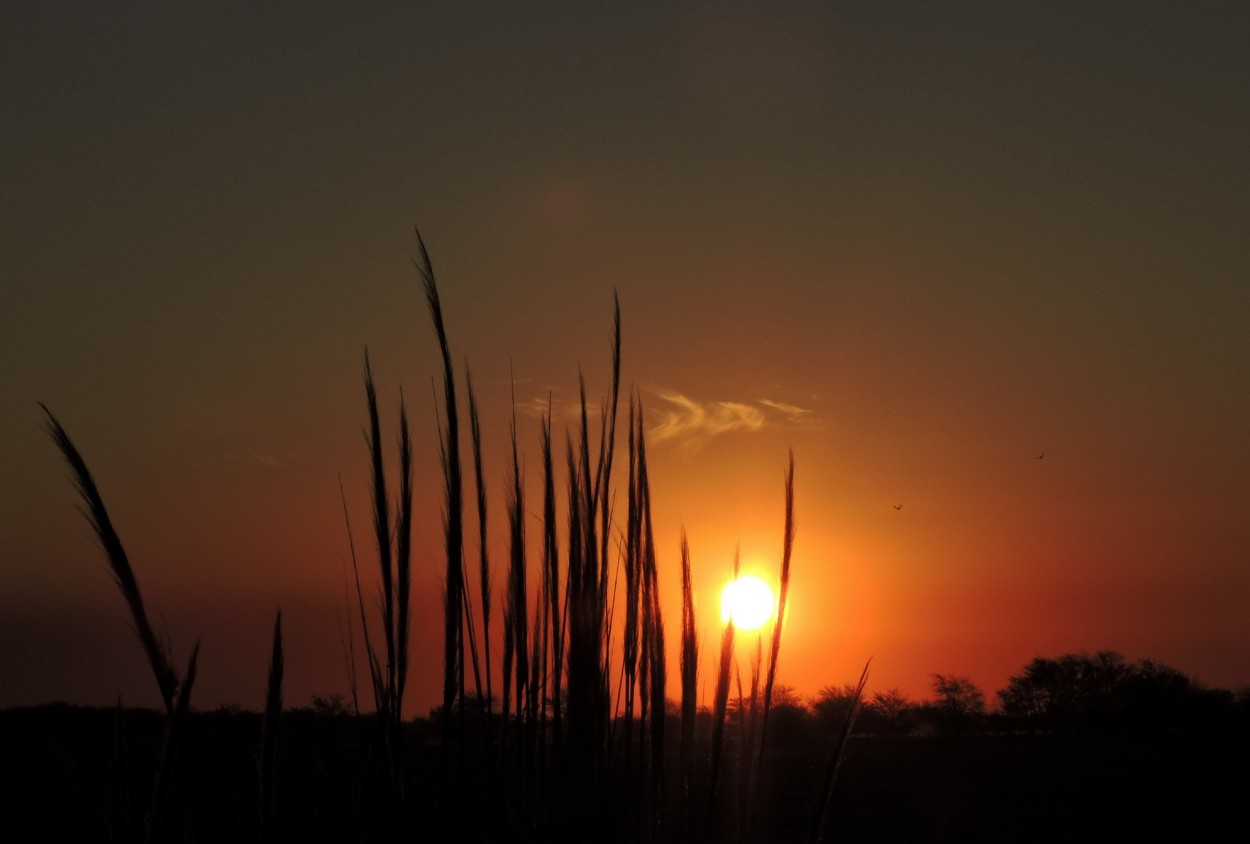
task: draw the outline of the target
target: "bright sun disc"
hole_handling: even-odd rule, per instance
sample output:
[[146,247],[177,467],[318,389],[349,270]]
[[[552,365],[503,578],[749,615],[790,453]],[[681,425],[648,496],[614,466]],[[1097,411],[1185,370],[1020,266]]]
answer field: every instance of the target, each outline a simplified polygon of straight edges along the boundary
[[721,612],[722,622],[728,622],[731,616],[736,629],[753,630],[761,627],[773,616],[775,605],[772,589],[762,579],[753,575],[744,575],[726,585],[721,595]]

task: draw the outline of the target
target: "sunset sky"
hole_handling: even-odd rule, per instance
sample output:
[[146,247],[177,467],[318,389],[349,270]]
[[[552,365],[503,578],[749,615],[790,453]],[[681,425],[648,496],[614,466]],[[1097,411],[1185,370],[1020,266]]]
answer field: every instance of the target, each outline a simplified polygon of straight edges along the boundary
[[1240,2],[878,2],[818,4],[506,3],[111,3],[6,2],[0,20],[0,706],[49,702],[156,704],[156,688],[36,402],[49,405],[87,458],[178,663],[201,641],[198,706],[261,703],[273,611],[283,608],[289,706],[348,688],[342,643],[349,555],[338,485],[342,478],[363,563],[369,563],[363,355],[368,346],[393,441],[401,386],[414,424],[419,482],[411,712],[424,712],[440,698],[442,545],[434,384],[441,364],[413,262],[419,227],[439,281],[453,356],[471,366],[481,405],[496,581],[502,583],[511,377],[533,511],[540,488],[537,411],[551,395],[561,442],[583,371],[595,407],[608,390],[613,291],[622,303],[624,381],[644,402],[664,608],[677,629],[681,528],[691,543],[707,688],[720,624],[717,597],[740,545],[744,568],[775,580],[781,545],[786,452],[795,452],[797,529],[792,596],[778,679],[805,694],[853,680],[872,656],[870,687],[927,696],[933,672],[968,675],[990,694],[1033,657],[1097,648],[1165,662],[1217,687],[1250,685],[1250,5]]

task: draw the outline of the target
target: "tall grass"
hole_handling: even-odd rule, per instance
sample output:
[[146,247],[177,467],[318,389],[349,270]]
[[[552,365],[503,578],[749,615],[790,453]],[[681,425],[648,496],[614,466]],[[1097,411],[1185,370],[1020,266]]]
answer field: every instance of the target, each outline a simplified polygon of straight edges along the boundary
[[[616,554],[611,541],[614,527],[611,485],[621,367],[621,321],[619,300],[614,300],[610,393],[592,427],[583,375],[579,374],[578,421],[564,434],[564,524],[558,522],[551,402],[540,422],[542,493],[540,558],[535,595],[531,604],[526,522],[527,507],[514,398],[506,502],[508,554],[501,636],[501,729],[485,716],[479,729],[485,746],[499,738],[498,777],[488,774],[482,789],[503,788],[496,801],[508,827],[526,836],[583,836],[604,819],[630,836],[695,838],[727,827],[715,818],[724,761],[730,685],[735,675],[733,621],[722,631],[702,796],[696,795],[696,746],[698,643],[689,546],[683,532],[680,546],[682,587],[680,740],[676,815],[667,827],[665,773],[667,654],[657,549],[654,537],[643,406],[632,392],[628,408],[626,501]],[[484,695],[477,674],[477,642],[464,575],[460,469],[455,403],[456,387],[437,284],[426,248],[419,238],[420,259],[417,263],[443,361],[443,420],[439,438],[444,477],[445,573],[443,746],[447,764],[467,752],[468,735],[447,728],[458,704],[464,710],[466,638],[472,655],[479,706]],[[794,461],[791,453],[785,479],[785,510],[777,614],[765,660],[762,639],[756,642],[748,696],[738,679],[737,827],[740,835],[747,831],[765,749],[789,594],[794,533]],[[478,506],[480,638],[487,653],[485,709],[488,717],[493,684],[489,650],[492,605],[481,437],[476,398],[466,370]],[[451,812],[472,796],[462,792],[443,801]],[[701,830],[690,808],[698,801],[707,807]],[[619,692],[612,694],[612,670],[619,670]],[[447,770],[444,783],[460,782]]]
[[378,725],[372,743],[372,777],[365,805],[373,805],[373,814],[384,829],[397,829],[401,823],[405,776],[403,756],[403,705],[406,683],[410,629],[412,474],[411,440],[408,422],[401,395],[399,426],[399,496],[393,511],[387,483],[377,395],[368,356],[366,352],[364,377],[368,417],[367,445],[370,457],[373,521],[381,587],[382,654],[375,650],[369,637],[353,548],[353,566],[357,573],[358,597],[369,660]]
[[[690,548],[683,529],[680,542],[680,707],[670,716],[661,552],[655,537],[643,404],[632,389],[628,403],[623,514],[615,511],[614,474],[622,347],[620,302],[614,295],[609,392],[593,422],[580,371],[578,416],[564,432],[563,480],[556,474],[555,424],[550,397],[539,423],[541,515],[529,513],[514,393],[505,499],[507,555],[501,618],[497,617],[489,548],[488,496],[478,404],[468,366],[464,369],[476,498],[478,554],[476,597],[469,590],[464,547],[464,490],[456,377],[433,264],[418,232],[417,268],[443,366],[438,440],[443,486],[443,671],[438,784],[414,790],[404,715],[411,641],[413,459],[411,430],[400,391],[397,450],[387,448],[369,354],[363,359],[370,500],[379,589],[375,619],[368,610],[352,527],[340,482],[358,620],[376,715],[368,720],[368,753],[357,795],[355,833],[360,840],[406,839],[410,833],[475,840],[686,840],[751,835],[784,633],[794,539],[794,457],[788,459],[777,613],[765,656],[763,637],[757,639],[746,686],[735,658],[736,633],[732,619],[722,629],[708,733],[698,739],[699,642]],[[165,707],[167,731],[146,825],[147,839],[163,836],[198,658],[198,644],[182,677],[150,624],[132,569],[83,460],[46,407],[48,429],[71,467],[87,514],[125,599]],[[276,785],[284,661],[281,612],[275,619],[259,760],[259,837],[280,838]],[[818,835],[854,713],[833,748],[810,827]],[[542,521],[535,573],[530,571],[527,519]],[[344,636],[355,707],[353,623]],[[671,725],[678,735],[675,788],[669,788]],[[731,682],[736,685],[735,731],[728,736]],[[738,775],[735,790],[721,789],[728,770]],[[434,819],[416,817],[417,808],[437,807]],[[491,647],[503,640],[497,676]]]

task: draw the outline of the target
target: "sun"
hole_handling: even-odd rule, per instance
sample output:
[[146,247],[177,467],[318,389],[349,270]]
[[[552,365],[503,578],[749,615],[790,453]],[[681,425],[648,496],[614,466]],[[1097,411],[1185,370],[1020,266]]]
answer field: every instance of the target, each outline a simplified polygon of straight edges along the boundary
[[765,581],[755,575],[744,575],[727,584],[721,595],[721,616],[723,622],[728,622],[731,616],[736,629],[753,630],[760,628],[772,618],[775,610],[775,602],[771,588]]

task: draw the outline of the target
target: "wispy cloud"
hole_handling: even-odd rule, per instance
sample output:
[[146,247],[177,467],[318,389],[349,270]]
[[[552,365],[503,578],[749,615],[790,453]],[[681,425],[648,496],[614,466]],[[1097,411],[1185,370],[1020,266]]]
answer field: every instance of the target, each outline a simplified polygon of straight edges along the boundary
[[[555,424],[573,424],[580,418],[581,410],[580,399],[563,397],[553,391],[550,395],[535,396],[525,401],[518,400],[516,413],[538,419],[547,416],[549,411]],[[600,404],[602,400],[587,396],[586,405],[587,417],[593,419],[598,418],[601,412]]]
[[798,423],[810,423],[815,421],[814,411],[793,405],[766,399],[760,399],[758,403],[783,415],[793,422]]
[[[647,403],[648,439],[653,444],[667,443],[671,446],[697,448],[709,440],[725,434],[740,433],[749,434],[767,430],[806,429],[819,428],[820,422],[814,410],[788,403],[764,398],[744,401],[734,400],[700,400],[675,390],[662,388],[646,390],[660,400],[660,406]],[[576,396],[554,390],[548,395],[534,396],[526,400],[518,400],[517,413],[537,419],[545,417],[549,410],[556,426],[577,427],[582,407]],[[587,416],[595,425],[602,412],[601,400],[587,396]],[[622,395],[622,413],[628,397]]]
[[752,433],[772,428],[808,427],[816,420],[813,411],[793,405],[762,398],[751,402],[721,400],[711,401],[700,401],[673,390],[660,390],[656,395],[668,405],[653,412],[653,418],[659,418],[647,435],[653,443],[669,442],[693,448],[715,437],[730,433]]

